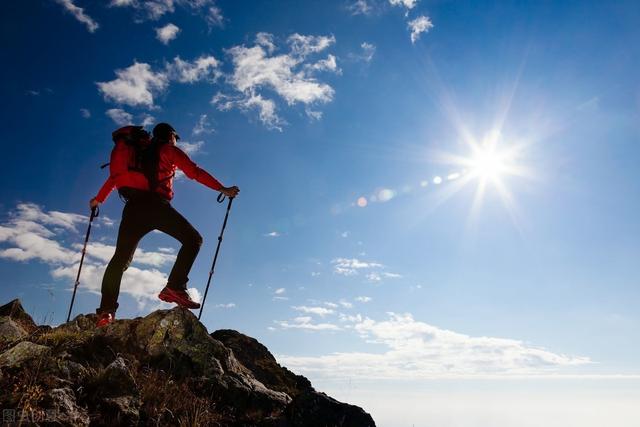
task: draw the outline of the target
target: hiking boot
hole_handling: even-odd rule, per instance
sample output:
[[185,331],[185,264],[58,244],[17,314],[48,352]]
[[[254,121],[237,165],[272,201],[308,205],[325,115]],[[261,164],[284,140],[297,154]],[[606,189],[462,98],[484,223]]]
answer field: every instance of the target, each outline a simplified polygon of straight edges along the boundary
[[107,325],[111,323],[115,320],[115,313],[111,312],[104,312],[99,314],[98,315],[98,319],[96,325],[96,327],[102,327]]
[[166,285],[159,294],[158,296],[160,300],[171,303],[175,303],[184,308],[195,309],[200,308],[200,304],[192,300],[188,293],[184,290],[178,290],[170,288]]

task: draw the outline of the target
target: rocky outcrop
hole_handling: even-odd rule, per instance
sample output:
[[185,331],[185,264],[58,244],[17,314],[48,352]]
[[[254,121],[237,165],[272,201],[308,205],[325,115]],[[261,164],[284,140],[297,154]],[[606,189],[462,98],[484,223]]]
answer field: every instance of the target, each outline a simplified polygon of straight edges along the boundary
[[235,331],[223,330],[210,334],[190,311],[178,308],[156,311],[145,317],[118,320],[104,328],[95,328],[95,314],[80,315],[71,321],[54,328],[37,326],[18,301],[14,300],[0,309],[0,389],[9,391],[0,395],[0,408],[18,408],[29,416],[26,421],[38,425],[168,425],[289,427],[298,426],[339,427],[367,427],[375,425],[371,417],[360,408],[339,402],[315,390],[307,379],[295,374],[278,364],[267,348],[254,339]]

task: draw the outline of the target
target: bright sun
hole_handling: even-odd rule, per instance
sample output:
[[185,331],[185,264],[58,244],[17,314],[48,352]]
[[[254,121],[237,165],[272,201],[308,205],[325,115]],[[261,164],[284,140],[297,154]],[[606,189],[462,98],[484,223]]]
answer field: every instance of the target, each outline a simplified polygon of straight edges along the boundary
[[507,170],[507,166],[505,163],[504,155],[491,148],[482,148],[475,153],[475,155],[468,161],[472,175],[485,179],[497,180]]
[[507,182],[513,177],[530,177],[530,171],[519,163],[519,159],[526,144],[519,142],[506,143],[498,129],[489,132],[483,139],[477,140],[471,137],[466,139],[470,152],[468,156],[444,154],[443,161],[462,168],[462,172],[444,195],[443,201],[468,185],[474,183],[476,184],[476,190],[473,197],[470,215],[472,220],[478,213],[488,190],[491,189],[496,192],[509,212],[515,217],[516,208],[514,199]]

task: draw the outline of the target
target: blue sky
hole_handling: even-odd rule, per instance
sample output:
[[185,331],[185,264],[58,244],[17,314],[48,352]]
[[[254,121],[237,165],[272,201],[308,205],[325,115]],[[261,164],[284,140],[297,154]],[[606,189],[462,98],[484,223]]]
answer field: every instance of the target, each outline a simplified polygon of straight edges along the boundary
[[[209,329],[233,328],[260,339],[284,363],[336,397],[363,405],[381,425],[522,426],[512,418],[531,411],[531,425],[611,425],[607,414],[621,414],[615,425],[636,425],[640,350],[638,343],[640,288],[638,281],[640,175],[636,166],[640,151],[639,5],[635,2],[480,2],[409,0],[282,1],[145,0],[101,2],[40,0],[32,2],[5,2],[2,7],[3,166],[0,211],[0,296],[4,302],[19,296],[37,321],[57,324],[65,320],[87,218],[87,203],[107,176],[98,166],[107,161],[111,147],[110,133],[121,124],[169,121],[179,132],[191,157],[227,185],[239,185],[242,191],[233,208],[203,320]],[[167,305],[156,299],[177,250],[177,241],[153,232],[143,242],[121,289],[119,317],[135,317]],[[190,276],[194,294],[203,292],[224,210],[211,191],[183,177],[177,180],[174,204],[204,236],[205,243]],[[113,251],[122,202],[112,194],[93,233],[74,313],[94,311],[98,303],[101,274]],[[480,172],[476,147],[496,146],[492,170]],[[497,410],[495,402],[512,402]]]

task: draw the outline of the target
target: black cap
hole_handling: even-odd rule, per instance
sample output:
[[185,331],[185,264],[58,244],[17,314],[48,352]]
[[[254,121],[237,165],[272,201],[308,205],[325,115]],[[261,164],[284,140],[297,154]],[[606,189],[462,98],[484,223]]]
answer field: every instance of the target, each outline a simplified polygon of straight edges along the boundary
[[160,140],[168,140],[171,133],[175,134],[177,140],[181,139],[180,138],[176,131],[170,124],[166,123],[158,123],[153,130],[153,138]]

